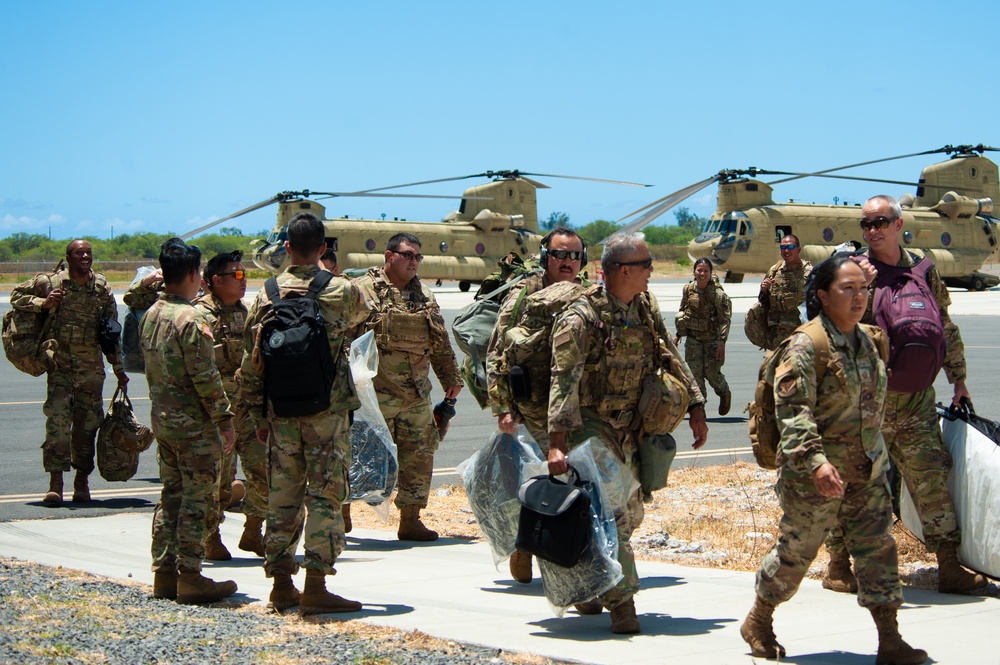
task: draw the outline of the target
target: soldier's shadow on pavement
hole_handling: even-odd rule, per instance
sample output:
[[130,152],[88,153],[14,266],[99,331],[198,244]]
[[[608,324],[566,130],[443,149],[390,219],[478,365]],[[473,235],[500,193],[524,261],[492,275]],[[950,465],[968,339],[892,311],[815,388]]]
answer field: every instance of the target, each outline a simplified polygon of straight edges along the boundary
[[[609,612],[605,611],[601,615],[583,616],[570,612],[561,618],[555,617],[528,623],[543,628],[544,632],[534,632],[535,636],[578,641],[604,642],[610,639],[628,640],[633,636],[615,635],[609,632],[610,622]],[[737,619],[696,619],[688,617],[674,617],[664,614],[639,612],[638,617],[642,626],[642,636],[689,636],[706,634],[722,629],[726,623],[732,623]]]
[[161,481],[159,477],[151,477],[149,478],[134,478],[130,479],[131,482],[135,482],[151,484],[161,484]]
[[[781,659],[781,663],[787,663],[801,665],[859,665],[863,663],[871,664],[873,658],[872,654],[861,654],[849,652],[833,651],[828,652],[798,655],[787,655]],[[929,658],[928,663],[936,662]]]
[[664,588],[668,588],[688,584],[684,578],[668,576],[641,576],[641,589]]
[[443,545],[476,544],[476,541],[463,539],[442,537],[435,541],[424,542],[408,541],[400,541],[395,539],[385,540],[352,536],[348,534],[346,538],[348,546],[348,551],[353,550],[383,552],[390,552],[420,548],[432,548]]
[[725,417],[716,416],[714,417],[707,417],[706,420],[708,423],[725,424],[747,423],[749,418],[742,416],[723,416]]
[[480,590],[488,593],[494,593],[513,594],[526,597],[536,597],[540,598],[544,596],[544,591],[540,579],[536,576],[531,583],[526,584],[522,584],[510,579],[502,579],[494,580],[494,586],[491,587],[485,586],[480,587]]
[[85,502],[71,502],[65,501],[60,505],[53,505],[38,501],[24,502],[26,506],[45,508],[61,511],[68,511],[73,512],[90,509],[110,510],[152,508],[155,504],[143,498],[133,497],[122,497],[109,499],[95,499]]
[[314,615],[302,617],[302,621],[321,625],[326,623],[368,618],[379,618],[411,614],[414,610],[413,606],[393,604],[384,605],[373,603],[365,603],[360,611],[347,613],[334,613]]

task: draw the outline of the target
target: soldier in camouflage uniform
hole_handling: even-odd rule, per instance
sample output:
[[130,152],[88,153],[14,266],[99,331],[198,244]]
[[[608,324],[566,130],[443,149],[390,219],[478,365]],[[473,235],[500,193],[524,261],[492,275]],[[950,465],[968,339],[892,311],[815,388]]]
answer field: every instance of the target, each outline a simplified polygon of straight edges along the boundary
[[433,469],[433,456],[440,442],[432,412],[429,373],[432,367],[445,392],[445,398],[457,398],[463,384],[441,313],[432,291],[421,283],[416,271],[422,258],[419,238],[407,233],[399,233],[390,238],[386,246],[384,267],[372,269],[354,281],[373,311],[358,332],[359,336],[370,329],[374,331],[379,357],[378,373],[373,381],[382,414],[397,446],[399,469],[395,504],[400,510],[400,522],[397,535],[400,540],[423,541],[437,540],[438,534],[423,525],[418,514],[427,504]]
[[[347,331],[365,320],[368,312],[359,290],[345,278],[335,277],[316,295],[336,369],[328,408],[310,416],[278,417],[266,397],[263,359],[259,355],[259,328],[271,304],[263,288],[249,310],[241,371],[242,381],[241,394],[255,421],[258,438],[269,445],[269,491],[265,545],[265,574],[274,579],[268,606],[279,611],[298,605],[300,615],[358,611],[363,604],[326,591],[325,576],[335,574],[334,564],[346,543],[341,507],[349,495],[348,476],[351,458],[350,425],[351,412],[361,407],[351,379],[347,356],[350,339]],[[282,298],[305,295],[315,277],[322,271],[316,264],[326,247],[324,224],[312,213],[298,213],[288,222],[286,247],[291,265],[275,279]],[[306,581],[301,595],[291,579],[299,570],[294,551],[304,530]]]
[[[540,244],[544,249],[543,272],[524,278],[507,292],[499,313],[497,324],[489,343],[487,363],[490,404],[501,431],[510,434],[514,432],[515,422],[521,420],[544,453],[548,453],[548,436],[546,418],[540,420],[519,412],[512,398],[507,380],[498,375],[499,363],[505,350],[504,333],[512,324],[511,320],[524,298],[555,283],[573,281],[583,284],[590,283],[579,275],[586,262],[586,245],[581,237],[574,231],[565,227],[557,227],[544,237]],[[509,559],[509,569],[514,579],[520,583],[529,584],[532,578],[532,555],[516,550]]]
[[163,243],[159,257],[166,291],[146,313],[140,322],[140,338],[151,402],[151,426],[156,437],[162,492],[153,518],[152,547],[155,598],[173,598],[182,603],[210,602],[232,595],[238,589],[233,581],[217,583],[201,575],[208,521],[218,501],[218,480],[223,450],[231,451],[234,444],[233,415],[214,361],[214,338],[208,319],[191,304],[200,287],[200,251],[176,238]]
[[910,648],[897,633],[896,612],[903,600],[898,573],[896,544],[891,534],[893,521],[890,495],[885,475],[888,470],[888,453],[879,432],[887,386],[886,370],[872,339],[859,325],[868,295],[865,273],[846,256],[836,256],[816,267],[814,296],[808,305],[810,317],[816,316],[829,340],[830,358],[825,371],[818,377],[812,339],[806,332],[797,332],[773,367],[775,410],[780,436],[777,494],[783,511],[778,542],[766,553],[757,573],[755,603],[740,631],[755,657],[778,658],[786,656],[773,631],[772,618],[775,606],[792,598],[829,530],[840,520],[846,525],[847,542],[858,563],[859,604],[870,610],[879,631],[878,663],[924,663],[927,653]]
[[[50,486],[42,501],[51,505],[61,505],[63,498],[63,473],[75,468],[73,502],[90,501],[88,477],[95,467],[95,435],[103,420],[103,389],[105,370],[98,338],[98,325],[105,317],[117,321],[118,315],[114,296],[103,275],[92,271],[93,256],[90,243],[83,239],[71,241],[66,250],[67,267],[52,275],[38,275],[27,289],[16,287],[11,291],[11,306],[16,309],[37,312],[48,310],[55,319],[48,332],[48,339],[55,340],[54,360],[56,367],[48,372],[46,401],[43,408],[46,419],[46,437],[42,446],[44,470],[50,474]],[[105,355],[117,378],[119,387],[124,389],[128,381],[120,357],[119,342],[110,353]]]
[[707,395],[705,385],[706,378],[720,399],[718,411],[720,416],[727,415],[731,406],[731,391],[721,369],[725,361],[725,346],[729,333],[731,321],[731,310],[730,301],[718,280],[712,273],[712,263],[703,257],[694,263],[694,280],[685,285],[679,310],[675,318],[676,335],[675,344],[680,344],[680,338],[686,336],[685,359],[698,384],[703,396]]
[[[656,299],[647,291],[652,264],[648,247],[638,234],[615,234],[604,245],[602,263],[607,287],[590,287],[583,296],[558,315],[552,328],[552,371],[548,417],[549,445],[548,466],[551,474],[566,473],[568,450],[597,435],[639,477],[636,456],[644,422],[638,411],[642,377],[656,372],[661,344],[676,361],[678,377],[689,391],[690,425],[695,437],[694,449],[704,446],[708,431],[700,390],[665,328]],[[640,586],[629,538],[643,520],[641,490],[637,490],[624,507],[617,507],[618,555],[624,577],[615,587],[599,597],[602,604],[611,610],[612,632],[626,634],[640,632],[633,599]]]
[[237,434],[234,452],[223,457],[220,479],[220,504],[209,521],[209,538],[206,544],[206,558],[210,560],[228,560],[232,557],[220,538],[219,525],[224,518],[224,510],[234,501],[233,490],[240,487],[235,479],[237,454],[247,479],[246,493],[242,508],[247,520],[239,544],[240,549],[264,557],[264,545],[261,530],[266,515],[268,491],[267,480],[267,448],[256,436],[255,425],[245,404],[239,397],[237,373],[241,365],[247,316],[247,309],[243,302],[247,284],[247,274],[242,262],[242,251],[237,250],[218,254],[207,262],[203,275],[206,292],[194,301],[195,306],[208,317],[215,339],[215,361],[223,380],[223,384],[236,416],[234,424]]
[[[936,553],[939,566],[939,591],[945,593],[967,593],[988,585],[986,577],[965,570],[958,561],[957,550],[962,538],[946,481],[953,462],[944,445],[935,408],[936,394],[933,385],[917,393],[889,391],[882,430],[890,456],[907,486],[921,520],[927,550]],[[862,207],[862,227],[869,246],[868,255],[887,265],[905,267],[913,266],[916,258],[897,243],[903,222],[901,206],[891,196],[875,196]],[[949,382],[954,385],[953,403],[957,405],[963,397],[968,398],[964,347],[958,327],[949,317],[950,296],[935,266],[925,275],[938,306],[947,343],[944,369]],[[826,544],[832,560],[823,585],[835,591],[853,592],[857,587],[841,532],[835,531]],[[873,280],[877,272],[869,261],[863,259],[861,263]],[[872,304],[870,300],[865,320],[872,321]]]
[[805,301],[805,287],[812,269],[812,263],[800,259],[801,245],[796,235],[788,234],[781,239],[779,247],[782,260],[770,268],[762,281],[758,298],[766,307],[768,312],[769,342],[767,349],[773,350],[801,324],[799,306]]

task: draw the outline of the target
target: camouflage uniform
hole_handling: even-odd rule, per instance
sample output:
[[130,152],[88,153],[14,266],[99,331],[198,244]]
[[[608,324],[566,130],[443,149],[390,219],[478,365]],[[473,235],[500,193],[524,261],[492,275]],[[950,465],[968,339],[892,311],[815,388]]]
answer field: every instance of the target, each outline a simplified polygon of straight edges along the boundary
[[[870,337],[856,326],[854,341],[835,327],[825,315],[819,315],[830,341],[830,363],[822,377],[817,377],[812,342],[806,333],[796,333],[774,370],[775,409],[781,436],[780,453],[786,459],[778,474],[776,490],[783,512],[778,543],[765,555],[757,573],[756,592],[761,599],[775,605],[793,597],[825,537],[838,521],[844,524],[851,553],[855,557],[859,590],[858,601],[863,607],[898,606],[903,602],[898,574],[896,544],[890,532],[893,524],[890,496],[885,476],[889,467],[887,451],[879,431],[882,423],[882,407],[887,389],[886,370]],[[829,498],[818,494],[812,473],[827,461],[836,468],[845,486],[842,498]]]
[[[636,296],[631,303],[624,303],[599,286],[594,286],[556,318],[552,333],[552,378],[549,398],[548,433],[565,432],[570,450],[597,435],[632,471],[638,481],[639,475],[637,453],[640,438],[643,434],[642,421],[637,412],[642,378],[654,371],[658,363],[657,344],[649,325],[649,320],[669,352],[679,360],[680,355],[666,330],[655,297],[647,293]],[[644,515],[640,490],[636,490],[622,510],[617,506],[618,556],[624,577],[618,584],[599,598],[604,606],[612,609],[630,600],[640,587],[630,540],[632,533],[642,522]],[[691,408],[705,403],[696,382],[684,363],[680,361],[684,376],[678,376],[688,388]]]
[[786,265],[782,259],[768,270],[766,277],[774,280],[767,294],[761,292],[757,298],[767,306],[770,335],[768,350],[773,350],[802,323],[798,307],[805,301],[805,288],[813,267],[811,263],[804,260],[793,266]]
[[399,465],[398,490],[395,500],[396,507],[412,506],[426,508],[433,469],[433,457],[440,441],[434,422],[430,400],[431,384],[428,376],[431,367],[444,388],[463,385],[441,313],[432,292],[415,277],[402,291],[391,284],[382,268],[372,268],[354,282],[373,309],[358,334],[370,329],[374,331],[379,355],[378,373],[373,382],[378,396],[380,410],[387,423],[397,448]]
[[264,519],[266,515],[268,490],[267,485],[267,447],[257,439],[254,422],[245,404],[239,397],[239,388],[236,374],[240,367],[244,345],[244,334],[247,318],[247,309],[241,299],[229,307],[211,293],[205,293],[194,301],[195,307],[205,314],[212,328],[215,339],[215,362],[222,378],[224,389],[236,415],[235,422],[236,438],[234,452],[223,454],[219,489],[220,499],[219,510],[214,513],[209,525],[212,533],[224,517],[223,510],[230,502],[236,471],[235,459],[238,453],[247,481],[247,491],[243,506],[243,512],[246,516]]
[[[961,534],[946,480],[953,461],[944,444],[935,407],[936,393],[933,385],[917,393],[888,392],[882,429],[890,457],[900,473],[913,500],[922,524],[926,547],[929,552],[936,552],[941,542],[961,543]],[[966,365],[963,342],[958,328],[947,313],[951,298],[936,268],[932,267],[927,273],[927,281],[939,308],[947,345],[944,368],[948,381],[953,384],[966,378]],[[842,534],[834,531],[826,546],[831,552],[844,549]],[[901,248],[902,255],[898,267],[914,266],[914,257]],[[864,321],[872,321],[873,299],[870,299]]]
[[[323,316],[336,369],[329,408],[314,415],[301,417],[277,417],[265,402],[263,363],[255,363],[253,355],[257,332],[270,303],[265,291],[261,289],[249,311],[245,340],[241,371],[242,380],[241,395],[255,421],[256,428],[269,428],[268,448],[270,481],[265,542],[265,572],[269,578],[275,573],[294,575],[298,569],[295,553],[304,526],[305,552],[303,567],[333,575],[335,561],[346,545],[341,507],[348,495],[348,475],[350,464],[350,416],[360,405],[351,378],[347,357],[349,342],[346,331],[364,320],[368,313],[359,291],[345,278],[336,276],[316,297]],[[292,294],[304,295],[320,269],[314,265],[293,265],[276,278],[282,298]]]
[[220,430],[230,427],[233,415],[214,361],[214,341],[211,327],[205,316],[183,297],[166,293],[145,313],[140,326],[140,337],[151,401],[151,425],[156,438],[162,491],[153,520],[152,549],[153,571],[171,573],[176,570],[199,571],[205,552],[204,543],[212,510],[218,503],[218,477],[223,449]]
[[[64,292],[63,301],[49,313],[55,318],[46,337],[58,341],[54,356],[57,368],[47,373],[47,398],[43,408],[46,419],[46,437],[42,447],[45,472],[67,472],[71,467],[88,476],[95,468],[95,435],[103,420],[103,387],[105,371],[97,334],[99,322],[106,317],[117,321],[118,313],[114,296],[103,274],[93,272],[86,284],[79,284],[65,268],[54,275],[38,275],[28,288],[15,287],[11,293],[11,304],[15,309],[37,312],[43,311],[41,305],[52,290],[61,287]],[[123,371],[118,345],[111,353],[105,356],[115,372]]]
[[731,313],[730,300],[717,279],[714,275],[703,290],[693,280],[684,287],[680,307],[675,319],[676,334],[687,338],[685,344],[685,359],[700,388],[702,395],[706,394],[705,383],[706,377],[716,394],[720,396],[729,391],[729,386],[721,370],[724,361],[717,360],[717,350],[719,345],[725,346],[730,331]]

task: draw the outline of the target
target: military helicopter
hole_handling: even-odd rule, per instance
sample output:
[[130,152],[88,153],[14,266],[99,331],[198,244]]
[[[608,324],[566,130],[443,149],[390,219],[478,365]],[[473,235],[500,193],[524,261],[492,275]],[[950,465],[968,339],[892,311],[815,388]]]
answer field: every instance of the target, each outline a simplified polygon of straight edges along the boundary
[[[725,170],[659,200],[623,218],[647,211],[622,229],[633,232],[708,185],[719,183],[717,210],[687,247],[691,258],[708,258],[716,268],[726,270],[726,282],[740,282],[747,272],[764,272],[779,259],[777,244],[788,233],[796,235],[802,244],[801,258],[816,263],[830,256],[836,247],[848,242],[858,249],[864,245],[858,206],[791,203],[774,203],[772,185],[806,177],[824,177],[916,186],[916,195],[905,194],[900,199],[904,221],[902,243],[917,254],[931,256],[947,285],[979,291],[1000,284],[1000,277],[979,272],[985,261],[998,252],[997,218],[993,216],[993,201],[1000,201],[997,164],[982,155],[999,149],[978,145],[950,146],[913,154],[874,160],[811,173],[792,173],[759,169]],[[835,171],[904,158],[943,153],[951,158],[924,168],[917,183],[837,175],[830,175]],[[761,175],[791,176],[768,184],[755,178]]]
[[[459,280],[459,290],[465,291],[494,271],[498,261],[512,252],[524,257],[539,251],[540,239],[535,189],[548,189],[546,185],[527,176],[570,179],[645,187],[649,185],[604,179],[502,170],[464,176],[431,180],[347,193],[298,191],[287,191],[185,234],[184,239],[221,223],[275,203],[279,203],[276,225],[265,240],[256,242],[252,261],[261,268],[278,274],[287,264],[288,258],[283,245],[289,220],[298,212],[309,211],[324,220],[327,243],[338,255],[340,269],[362,269],[383,264],[385,243],[396,233],[409,232],[421,239],[424,258],[419,271],[423,280]],[[387,190],[484,177],[492,182],[466,189],[462,195],[459,209],[450,213],[440,222],[411,222],[404,219],[327,219],[325,207],[317,201],[327,198],[345,196],[391,196],[425,198],[458,198],[432,195],[388,194]]]

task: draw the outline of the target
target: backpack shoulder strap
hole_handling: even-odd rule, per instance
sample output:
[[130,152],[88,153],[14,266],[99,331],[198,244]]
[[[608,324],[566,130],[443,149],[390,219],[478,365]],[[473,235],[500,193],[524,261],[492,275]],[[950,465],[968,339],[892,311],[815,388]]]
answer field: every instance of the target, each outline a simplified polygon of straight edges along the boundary
[[321,270],[313,279],[309,287],[306,297],[310,299],[315,299],[318,294],[327,286],[332,279],[334,275],[326,270]]
[[825,373],[830,361],[830,341],[818,316],[800,327],[796,330],[807,334],[812,342],[815,351],[814,364],[816,372],[817,380]]
[[264,285],[265,289],[265,292],[272,304],[277,303],[281,301],[280,290],[279,290],[276,277],[273,276],[266,280]]

